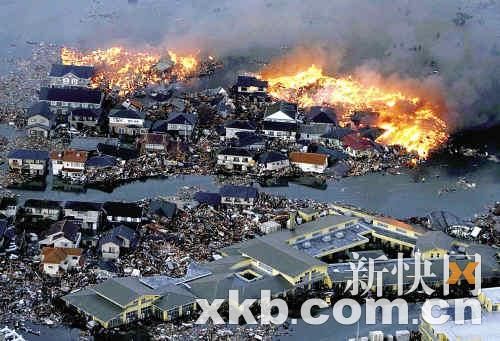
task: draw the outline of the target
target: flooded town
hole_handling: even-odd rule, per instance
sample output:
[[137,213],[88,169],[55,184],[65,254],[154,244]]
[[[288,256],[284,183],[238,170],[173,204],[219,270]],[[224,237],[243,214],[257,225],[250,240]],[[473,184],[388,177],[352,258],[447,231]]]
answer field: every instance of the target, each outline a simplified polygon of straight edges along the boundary
[[[490,16],[499,5],[482,1],[466,6],[399,4],[358,4],[362,8],[377,14],[390,7],[395,24],[415,27],[415,36],[404,38],[399,29],[376,26],[381,33],[391,29],[391,40],[382,55],[365,51],[342,35],[371,35],[347,19],[332,13],[351,10],[341,4],[301,5],[259,1],[248,5],[251,19],[234,20],[248,11],[239,2],[188,6],[176,1],[79,1],[52,10],[34,2],[27,13],[19,3],[4,4],[6,27],[0,38],[0,177],[0,340],[372,340],[500,340],[500,178],[498,130],[500,104],[494,100],[472,99],[471,93],[486,95],[492,89],[469,89],[449,74],[451,63],[438,48],[452,39],[458,54],[465,49],[464,30],[473,35],[478,24],[500,28],[500,18]],[[38,32],[19,30],[11,22],[17,14],[39,22]],[[414,20],[432,7],[447,19],[435,17],[424,29]],[[283,13],[302,13],[295,23],[271,28],[269,20],[281,22]],[[500,65],[483,56],[484,77],[494,77]],[[337,28],[339,49],[324,46],[331,28]],[[397,302],[386,317],[385,305],[369,313],[377,301]],[[217,31],[221,21],[234,26],[234,32]],[[395,321],[395,311],[406,312],[405,322]],[[336,19],[319,15],[325,5]],[[363,318],[347,323],[355,314],[353,304]],[[155,40],[163,29],[168,42]],[[403,71],[412,62],[417,70]],[[451,317],[437,322],[436,314]],[[453,72],[467,68],[456,63]],[[478,85],[470,77],[468,87]],[[477,324],[474,303],[480,314]],[[205,18],[202,24],[191,16]]]

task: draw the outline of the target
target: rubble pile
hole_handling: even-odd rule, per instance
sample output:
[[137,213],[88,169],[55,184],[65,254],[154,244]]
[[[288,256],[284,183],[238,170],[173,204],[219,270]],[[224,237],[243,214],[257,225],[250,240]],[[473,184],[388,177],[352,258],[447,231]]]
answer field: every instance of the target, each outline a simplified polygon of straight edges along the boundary
[[54,44],[41,42],[37,43],[29,42],[33,46],[32,53],[29,57],[20,59],[14,58],[2,61],[9,72],[0,76],[0,121],[15,121],[21,112],[32,104],[38,97],[37,93],[42,83],[47,77],[51,64],[57,61],[59,57],[60,47]]

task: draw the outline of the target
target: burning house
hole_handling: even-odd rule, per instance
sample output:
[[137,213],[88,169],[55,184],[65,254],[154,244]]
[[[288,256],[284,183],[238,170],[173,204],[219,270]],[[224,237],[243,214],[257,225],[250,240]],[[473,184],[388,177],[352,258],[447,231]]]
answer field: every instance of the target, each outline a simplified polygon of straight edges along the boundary
[[268,82],[251,76],[238,76],[237,81],[235,85],[235,89],[238,94],[253,95],[265,95],[267,91],[268,86]]

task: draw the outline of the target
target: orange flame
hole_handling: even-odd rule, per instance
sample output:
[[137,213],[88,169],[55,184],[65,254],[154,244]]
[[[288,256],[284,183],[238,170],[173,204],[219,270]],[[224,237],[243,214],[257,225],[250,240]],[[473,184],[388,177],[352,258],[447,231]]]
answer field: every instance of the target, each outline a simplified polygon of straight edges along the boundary
[[372,110],[378,113],[375,124],[386,131],[376,140],[387,145],[400,145],[424,158],[428,155],[429,151],[437,147],[447,139],[447,125],[439,116],[439,108],[415,96],[399,91],[386,90],[377,86],[367,85],[351,77],[339,78],[324,75],[321,68],[312,65],[292,75],[268,75],[264,77],[269,83],[269,91],[272,96],[281,99],[294,102],[303,107],[315,105],[332,105],[342,114],[339,120],[343,123],[347,123],[355,110]]
[[158,83],[164,80],[168,80],[172,77],[184,79],[193,74],[198,66],[198,62],[194,56],[179,56],[170,51],[166,51],[174,65],[169,75],[162,74],[153,67],[161,61],[161,54],[154,52],[143,52],[127,50],[121,47],[113,47],[106,49],[99,49],[86,53],[73,49],[63,47],[61,50],[61,59],[63,64],[96,66],[97,72],[92,81],[92,87],[103,87],[109,90],[117,89],[120,95],[125,95],[139,88]]

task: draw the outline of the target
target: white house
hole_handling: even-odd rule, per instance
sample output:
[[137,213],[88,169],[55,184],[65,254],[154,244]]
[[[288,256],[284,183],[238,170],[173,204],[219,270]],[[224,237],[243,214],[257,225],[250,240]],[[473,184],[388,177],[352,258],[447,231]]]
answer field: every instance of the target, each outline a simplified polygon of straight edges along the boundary
[[289,156],[290,162],[293,165],[299,168],[304,172],[321,173],[325,171],[328,166],[328,160],[327,156],[323,154],[313,153],[292,152]]
[[102,203],[89,202],[71,201],[66,201],[64,207],[64,216],[67,218],[72,218],[80,220],[82,229],[96,233],[100,228],[102,224]]
[[25,214],[52,220],[58,220],[61,213],[61,208],[60,203],[56,201],[46,200],[33,199],[29,199],[25,201],[23,209]]
[[142,222],[143,215],[143,211],[141,207],[134,203],[120,202],[106,202],[103,206],[103,210],[107,221],[110,223],[125,223],[138,224]]
[[34,105],[28,110],[27,119],[26,131],[29,136],[35,136],[48,137],[50,134],[52,128],[54,127],[55,117],[51,110],[47,102],[39,102]]
[[135,247],[138,241],[137,237],[137,233],[132,229],[123,225],[121,225],[114,228],[103,235],[99,241],[99,247],[101,252],[102,258],[107,259],[115,259],[119,258],[121,248],[122,249],[130,249]]
[[244,186],[225,185],[220,189],[219,193],[221,197],[221,204],[231,205],[248,206],[253,206],[258,198],[258,193],[256,188]]
[[171,112],[166,120],[168,132],[176,132],[179,136],[188,137],[192,135],[194,129],[197,122],[197,116],[191,113]]
[[79,88],[75,87],[71,88],[47,88],[43,87],[40,89],[39,100],[48,103],[52,112],[59,115],[66,115],[73,109],[77,108],[100,109],[104,98],[104,94],[100,90],[84,88]]
[[50,276],[59,276],[61,271],[67,271],[76,268],[81,268],[83,265],[83,250],[80,248],[69,248],[49,247],[45,247],[42,249],[41,260],[41,266],[43,272]]
[[243,120],[232,120],[225,125],[225,134],[226,132],[225,138],[227,139],[238,138],[237,133],[243,132],[252,133],[256,131],[256,127],[255,126],[252,122]]
[[62,248],[75,248],[79,246],[81,239],[81,221],[70,219],[66,219],[52,224],[46,235],[44,239],[39,242],[40,245],[47,246],[57,247]]
[[52,165],[52,172],[54,176],[61,176],[65,178],[78,179],[84,175],[85,171],[85,165],[88,157],[88,153],[84,151],[71,150],[67,150],[63,152],[59,152],[55,151],[50,154],[50,157]]
[[0,198],[0,214],[4,215],[6,217],[12,217],[16,215],[17,209],[17,197],[6,196]]
[[264,133],[267,137],[280,139],[288,141],[295,141],[297,134],[297,123],[286,122],[270,121],[264,121],[262,127]]
[[326,126],[319,124],[300,124],[299,127],[299,135],[300,135],[299,139],[302,140],[315,142],[320,141],[322,136],[326,133],[328,128]]
[[92,77],[95,75],[95,68],[91,66],[68,65],[64,64],[53,64],[50,71],[49,76],[49,87],[89,87],[91,82]]
[[217,165],[224,168],[228,170],[245,171],[251,168],[255,165],[252,155],[248,150],[241,148],[225,148],[218,153],[217,158]]
[[274,171],[286,168],[290,165],[288,157],[286,155],[273,151],[268,151],[270,152],[265,152],[259,155],[257,159],[260,168],[267,171]]
[[142,112],[137,111],[129,109],[122,109],[118,110],[112,110],[108,117],[109,121],[109,128],[110,132],[117,134],[131,135],[133,136],[147,133],[149,129],[146,124],[146,115]]
[[280,102],[270,106],[266,110],[266,114],[263,121],[273,122],[294,123],[298,123],[299,121],[297,118],[298,114],[298,110],[296,104],[284,102]]
[[9,152],[7,156],[9,167],[9,171],[15,172],[23,174],[27,174],[33,176],[45,176],[47,169],[47,162],[49,155],[47,151],[24,149],[16,149]]
[[241,94],[251,94],[262,95],[266,93],[268,88],[268,82],[251,76],[238,76],[236,85],[235,86],[237,92]]

